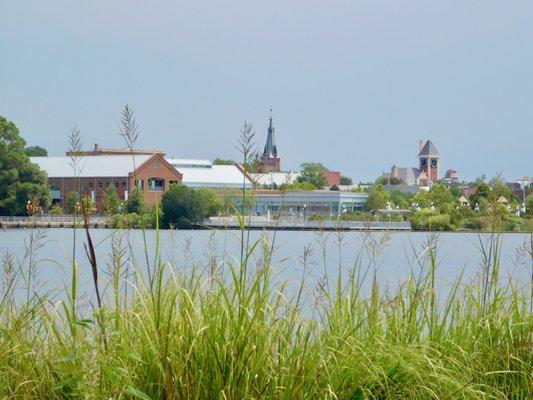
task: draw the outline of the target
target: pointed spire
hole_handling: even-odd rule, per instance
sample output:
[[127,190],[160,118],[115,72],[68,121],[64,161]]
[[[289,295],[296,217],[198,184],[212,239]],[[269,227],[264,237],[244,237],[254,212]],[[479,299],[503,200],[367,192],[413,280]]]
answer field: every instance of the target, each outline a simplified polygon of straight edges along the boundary
[[277,147],[275,141],[275,134],[274,136],[275,131],[273,126],[272,109],[270,109],[270,118],[268,130],[267,138],[263,153],[261,157],[261,158],[265,159],[266,158],[276,158],[277,156]]

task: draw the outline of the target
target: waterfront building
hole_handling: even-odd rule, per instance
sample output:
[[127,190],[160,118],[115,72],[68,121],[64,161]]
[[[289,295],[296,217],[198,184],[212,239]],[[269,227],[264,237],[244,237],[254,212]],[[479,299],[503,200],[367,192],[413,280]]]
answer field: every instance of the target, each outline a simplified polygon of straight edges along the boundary
[[[314,191],[298,191],[283,193],[279,191],[274,191],[258,190],[254,195],[253,199],[247,207],[246,212],[251,212],[255,215],[259,215],[269,217],[280,215],[282,217],[307,217],[315,214],[327,217],[338,217],[347,212],[363,211],[368,197],[368,193],[360,193],[340,191],[330,191],[326,190]],[[234,200],[236,204],[237,209],[241,209],[241,196],[235,196]]]
[[47,173],[53,203],[63,205],[69,194],[77,191],[83,196],[90,196],[99,211],[103,211],[103,199],[105,190],[110,186],[114,186],[120,199],[126,200],[135,186],[139,188],[147,204],[152,205],[156,204],[161,198],[162,193],[168,190],[169,184],[182,182],[182,174],[166,161],[162,152],[153,154],[125,155],[92,155],[79,158],[76,175],[72,163],[72,157],[65,156],[30,157],[31,162],[36,164]]
[[241,169],[236,165],[214,165],[208,160],[181,159],[171,158],[166,158],[167,162],[171,165],[183,176],[182,183],[187,186],[195,188],[210,188],[216,190],[229,188],[233,189],[252,188],[252,183],[249,177],[242,173]]

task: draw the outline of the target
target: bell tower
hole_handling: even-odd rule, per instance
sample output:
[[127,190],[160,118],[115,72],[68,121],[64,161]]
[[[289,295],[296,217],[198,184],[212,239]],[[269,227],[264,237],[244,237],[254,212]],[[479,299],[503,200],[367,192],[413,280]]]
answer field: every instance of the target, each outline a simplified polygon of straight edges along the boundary
[[440,155],[436,148],[431,140],[427,140],[424,145],[424,140],[420,140],[420,147],[418,156],[419,162],[419,171],[424,172],[428,179],[428,181],[434,183],[439,181],[440,171]]

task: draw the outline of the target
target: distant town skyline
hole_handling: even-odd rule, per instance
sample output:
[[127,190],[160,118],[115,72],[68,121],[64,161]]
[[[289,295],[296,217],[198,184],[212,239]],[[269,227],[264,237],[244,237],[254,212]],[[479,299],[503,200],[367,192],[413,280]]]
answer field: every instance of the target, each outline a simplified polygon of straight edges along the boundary
[[238,1],[133,3],[124,0],[78,3],[63,0],[50,3],[35,2],[0,2],[4,17],[0,30],[0,113],[17,125],[29,145],[42,145],[52,155],[66,152],[68,131],[76,123],[88,150],[97,142],[106,147],[123,146],[116,123],[126,102],[134,109],[140,129],[139,147],[163,149],[169,157],[194,158],[239,158],[235,146],[241,125],[245,120],[254,124],[258,151],[265,145],[271,107],[276,133],[276,142],[283,169],[298,169],[301,162],[316,161],[353,178],[355,182],[374,180],[393,165],[416,165],[418,140],[432,139],[442,156],[441,174],[449,168],[456,168],[461,179],[472,180],[484,173],[488,178],[500,172],[510,181],[533,173],[533,51],[533,3],[529,1],[506,3],[491,0],[481,3],[362,1],[272,1],[264,3]]

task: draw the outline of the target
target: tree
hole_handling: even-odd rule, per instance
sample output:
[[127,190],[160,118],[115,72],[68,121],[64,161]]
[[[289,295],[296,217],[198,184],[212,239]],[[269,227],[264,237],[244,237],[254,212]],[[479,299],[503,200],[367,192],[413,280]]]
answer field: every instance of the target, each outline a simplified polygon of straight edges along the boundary
[[26,215],[26,201],[36,199],[39,205],[45,210],[50,204],[50,197],[46,173],[38,168],[39,167],[31,162],[25,152],[25,141],[20,135],[19,131],[14,123],[1,116],[0,117],[0,215]]
[[202,223],[204,219],[208,214],[207,210],[202,208],[202,202],[200,199],[202,195],[198,195],[195,190],[183,185],[171,184],[167,192],[164,193],[161,200],[161,206],[163,215],[162,222],[163,227],[168,227],[173,224],[180,228],[190,228],[198,225]]
[[48,156],[48,153],[46,149],[40,146],[30,146],[25,148],[25,152],[27,156],[31,157],[42,156]]
[[432,186],[429,193],[432,202],[435,207],[441,211],[443,211],[449,207],[453,203],[453,199],[452,195],[450,191],[445,185],[439,183]]
[[282,191],[286,192],[297,191],[308,191],[317,190],[316,186],[315,186],[310,183],[306,182],[299,182],[297,181],[290,184],[288,184],[284,183],[279,186],[279,190]]
[[110,185],[105,191],[103,197],[103,209],[105,214],[109,216],[119,213],[120,209],[121,201],[119,197],[116,189],[114,185]]
[[367,212],[375,209],[382,209],[386,207],[387,203],[390,199],[389,193],[384,190],[382,185],[374,185],[370,190],[369,195],[367,199],[366,206]]
[[128,198],[125,205],[125,211],[128,213],[135,213],[139,215],[147,213],[147,208],[144,199],[143,195],[140,189],[136,187]]
[[490,200],[491,195],[491,191],[490,186],[486,183],[482,181],[481,181],[477,184],[476,191],[473,196],[472,194],[471,201],[472,207],[475,207],[477,203],[480,207],[483,204],[487,204]]
[[529,218],[533,218],[533,195],[529,195],[526,199],[525,202],[526,212],[526,216]]
[[215,192],[211,189],[207,188],[201,188],[196,190],[196,196],[202,210],[205,210],[206,216],[215,216],[223,210],[223,206],[222,202]]
[[310,162],[301,164],[301,175],[297,179],[298,182],[303,183],[308,183],[312,185],[317,189],[322,189],[326,186],[327,182],[325,174],[328,170],[325,166],[320,163],[311,163]]
[[410,207],[412,198],[413,198],[413,195],[409,193],[400,191],[398,190],[394,190],[389,193],[390,197],[390,201],[395,205],[402,209],[407,209]]
[[403,182],[400,178],[396,177],[392,177],[384,175],[383,175],[376,179],[375,185],[399,185],[403,184]]
[[79,194],[75,191],[71,191],[66,196],[64,208],[67,214],[76,214],[76,213],[81,211],[81,208],[79,208],[79,204],[80,198]]
[[353,185],[353,183],[352,178],[344,176],[341,176],[340,180],[340,184],[343,185],[348,186]]
[[213,165],[235,165],[236,163],[234,160],[228,159],[215,158],[213,161]]
[[88,216],[89,216],[96,211],[96,207],[90,196],[84,196],[81,198],[80,205],[80,212]]

